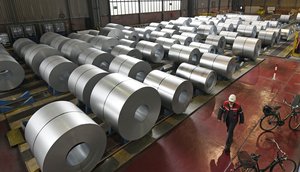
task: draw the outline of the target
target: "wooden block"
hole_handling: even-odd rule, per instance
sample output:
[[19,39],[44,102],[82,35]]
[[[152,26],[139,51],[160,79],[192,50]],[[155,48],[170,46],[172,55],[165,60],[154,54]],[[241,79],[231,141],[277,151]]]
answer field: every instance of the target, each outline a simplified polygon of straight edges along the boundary
[[20,129],[13,129],[15,130],[10,130],[6,135],[8,140],[11,147],[18,145],[25,142],[25,140],[22,134]]
[[28,172],[39,172],[40,170],[40,169],[35,158],[33,158],[30,160],[25,162]]

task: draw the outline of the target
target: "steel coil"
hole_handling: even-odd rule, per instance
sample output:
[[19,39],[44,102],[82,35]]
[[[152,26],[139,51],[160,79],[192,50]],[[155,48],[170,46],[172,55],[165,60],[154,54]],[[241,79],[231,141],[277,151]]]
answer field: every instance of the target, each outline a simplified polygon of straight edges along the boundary
[[159,23],[165,27],[167,24],[168,26],[170,22],[168,21],[162,21]]
[[192,38],[192,42],[200,42],[201,40],[201,36],[199,34],[195,33],[184,32],[180,34],[183,36],[191,37]]
[[61,51],[65,56],[66,57],[73,62],[77,64],[78,62],[78,58],[80,53],[82,53],[85,49],[93,47],[91,45],[83,41],[82,41],[75,39],[71,39],[67,41],[62,45]]
[[125,39],[131,40],[136,42],[139,41],[139,36],[137,32],[135,31],[126,30],[122,30],[122,31],[125,35]]
[[217,34],[220,35],[218,34],[222,31],[226,31],[226,28],[222,26],[218,26],[216,27],[217,29]]
[[195,27],[184,26],[180,26],[179,29],[180,32],[185,32],[196,33],[197,32],[197,28]]
[[143,57],[142,53],[138,50],[137,49],[122,45],[117,45],[116,48],[115,46],[111,52],[112,55],[116,57],[116,56],[123,55],[127,55],[138,59],[142,59]]
[[0,91],[6,91],[11,90],[19,86],[23,81],[25,77],[25,73],[21,65],[11,56],[7,53],[5,53],[5,50],[2,50],[2,52],[0,55]]
[[224,49],[226,44],[226,40],[224,36],[214,35],[208,35],[205,41],[205,45],[206,44],[214,45],[217,49],[217,51],[219,54],[223,54],[224,53]]
[[158,92],[154,89],[139,82],[125,76],[117,73],[113,73],[106,76],[99,81],[94,88],[92,92],[90,102],[92,111],[101,119],[107,123],[125,139],[130,141],[138,139],[146,135],[151,129],[154,125],[157,119],[160,112],[161,102]]
[[177,30],[164,28],[164,29],[161,30],[161,32],[167,33],[171,36],[176,34],[180,34],[179,33]]
[[107,27],[105,27],[100,30],[100,35],[101,35],[117,39],[119,39],[117,40],[125,38],[125,34],[122,31],[122,30],[115,28]]
[[135,48],[137,43],[138,42],[126,39],[120,39],[119,41],[119,45],[122,45],[127,46],[133,48]]
[[20,38],[16,40],[13,44],[13,48],[15,52],[16,52],[19,57],[23,58],[25,57],[21,55],[21,50],[24,46],[32,44],[37,44],[31,40],[27,38]]
[[234,30],[233,24],[229,23],[218,23],[217,27],[218,26],[221,27],[225,27],[226,31],[229,31],[233,32]]
[[147,41],[141,41],[137,43],[136,48],[137,49],[143,54],[143,58],[147,60],[152,62],[157,63],[161,62],[161,61],[164,56],[164,50],[163,46],[157,43],[155,43]]
[[187,36],[181,35],[174,35],[170,38],[178,40],[180,43],[180,44],[188,46],[192,41],[192,38]]
[[85,64],[76,68],[71,74],[68,80],[68,87],[70,92],[77,98],[88,106],[90,106],[90,97],[93,89],[97,82],[109,73],[93,65],[89,64]]
[[293,32],[291,28],[286,28],[288,29],[281,29],[281,39],[286,40],[290,40],[291,38],[291,34],[292,36]]
[[269,20],[265,22],[269,22],[269,27],[272,28],[277,28],[279,26],[279,22],[277,21],[273,21]]
[[223,23],[224,21],[217,19],[210,19],[209,22],[213,22],[213,25],[217,26],[219,23]]
[[156,43],[158,43],[163,46],[163,47],[165,51],[165,53],[168,53],[172,45],[176,44],[180,44],[179,40],[175,39],[160,37],[156,39]]
[[219,35],[220,36],[224,36],[226,40],[227,45],[228,44],[232,44],[231,45],[233,44],[235,39],[236,39],[237,36],[239,36],[238,32],[223,31],[221,31]]
[[144,28],[147,30],[154,31],[160,31],[162,29],[158,27],[154,27],[148,26]]
[[164,29],[169,29],[176,30],[178,32],[179,31],[179,27],[175,25],[169,24],[165,26]]
[[201,43],[196,42],[192,42],[189,46],[195,48],[196,48],[200,51],[200,55],[201,57],[203,53],[216,53],[217,50],[215,46],[213,45]]
[[142,28],[135,28],[135,31],[137,31],[139,35],[139,38],[145,40],[150,40],[150,38],[151,30],[146,29]]
[[37,44],[28,44],[24,46],[23,46],[20,51],[20,58],[21,56],[24,60],[26,54],[31,48],[32,47],[33,47]]
[[51,56],[58,55],[58,56],[62,56],[62,53],[55,49],[47,45],[43,45],[41,44],[32,47],[32,51],[29,52],[31,53],[26,53],[25,58],[25,60],[26,64],[30,66],[35,74],[40,75],[39,70],[40,64],[47,58]]
[[248,58],[254,60],[259,56],[261,49],[261,40],[255,38],[251,38],[241,37],[237,36],[233,44],[232,50],[234,55],[239,56],[244,58]]
[[280,43],[281,37],[281,29],[279,28],[267,28],[266,31],[273,32],[275,32],[276,36],[275,34],[276,40],[275,38],[275,43]]
[[159,23],[157,23],[153,22],[148,25],[151,27],[155,27],[160,29],[160,30],[164,28],[164,25],[163,25]]
[[129,26],[124,26],[125,31],[126,30],[135,31],[135,29],[133,27]]
[[218,74],[230,79],[231,79],[234,73],[236,68],[236,64],[234,58],[226,56],[209,53],[204,53],[201,58],[199,66],[202,67],[213,70],[218,73]]
[[43,34],[40,39],[40,43],[50,45],[51,42],[55,37],[60,36],[62,36],[56,33],[51,32],[47,32]]
[[0,56],[1,54],[10,55],[6,50],[4,46],[1,44],[0,45]]
[[227,19],[226,18],[225,23],[232,24],[234,29],[236,30],[241,23],[241,20],[233,19]]
[[177,44],[173,44],[175,45],[172,45],[169,51],[168,55],[168,59],[174,62],[178,63],[187,62],[185,63],[195,64],[199,64],[200,56],[200,52],[197,48],[189,47]]
[[268,21],[253,21],[252,20],[251,25],[256,25],[258,27],[262,27],[262,30],[265,30],[270,27],[268,26],[270,25]]
[[118,40],[114,38],[100,35],[98,36],[97,36],[91,39],[90,42],[91,44],[100,49],[107,52],[111,52],[112,49],[117,45],[118,45]]
[[280,15],[280,19],[279,17],[278,21],[284,23],[289,23],[289,21],[291,16],[289,15]]
[[68,38],[74,39],[78,39],[81,35],[77,33],[70,33],[68,36]]
[[98,36],[99,35],[99,31],[97,30],[91,30],[87,33],[94,36]]
[[104,27],[107,27],[116,28],[120,30],[124,30],[124,26],[119,24],[113,23],[109,23]]
[[88,34],[82,34],[84,35],[80,35],[78,38],[78,39],[89,43],[91,40],[91,38],[92,40],[95,36]]
[[111,62],[112,61],[114,57],[109,53],[105,52],[95,48],[88,48],[81,53],[78,58],[78,63],[82,65],[85,64],[91,64],[100,68],[107,71]]
[[162,105],[166,108],[173,111],[174,113],[179,114],[184,112],[189,104],[192,98],[193,94],[193,86],[191,82],[181,78],[163,72],[158,70],[152,70],[147,76],[144,81],[144,83],[156,89],[159,93],[161,97],[162,101]]
[[189,18],[185,19],[179,19],[172,21],[172,24],[178,26],[189,26],[189,24],[190,24],[192,20]]
[[208,35],[215,35],[217,33],[217,29],[216,26],[212,25],[202,25],[198,27],[198,34],[199,34],[201,35],[201,39],[205,39]]
[[150,41],[155,42],[156,39],[160,37],[170,38],[170,34],[168,33],[157,31],[152,31],[150,35]]
[[58,102],[51,103],[43,107],[33,114],[25,128],[25,138],[28,143],[31,150],[35,157],[40,168],[43,172],[64,171],[64,172],[81,171],[91,171],[100,161],[104,153],[106,145],[106,135],[102,128],[72,103],[65,101],[56,101]]
[[217,77],[216,73],[212,70],[197,66],[192,65],[187,63],[183,63],[177,68],[176,73],[176,75],[180,77],[191,81],[195,87],[199,88],[200,89],[206,93],[211,93],[213,90],[217,82]]
[[206,25],[205,21],[199,21],[195,20],[191,22],[190,25],[190,26],[197,27],[197,28],[202,25]]
[[68,90],[68,80],[70,75],[77,66],[75,64],[61,56],[50,56],[43,61],[40,66],[39,71],[40,74],[43,79],[44,80],[55,90],[59,92],[67,92]]
[[58,36],[56,37],[51,41],[50,46],[53,47],[53,48],[58,50],[61,51],[63,45],[69,40],[71,39],[63,36]]
[[127,55],[119,55],[114,58],[109,67],[109,71],[112,72],[123,74],[138,81],[143,82],[145,78],[152,69],[151,68],[150,64],[146,62],[132,57]]
[[276,36],[275,32],[267,31],[262,31],[264,30],[260,31],[258,35],[258,39],[260,39],[262,43],[262,46],[273,46],[275,42]]
[[242,25],[242,24],[238,26],[237,31],[239,34],[239,35],[247,37],[251,37],[255,38],[257,34],[257,29],[255,25]]

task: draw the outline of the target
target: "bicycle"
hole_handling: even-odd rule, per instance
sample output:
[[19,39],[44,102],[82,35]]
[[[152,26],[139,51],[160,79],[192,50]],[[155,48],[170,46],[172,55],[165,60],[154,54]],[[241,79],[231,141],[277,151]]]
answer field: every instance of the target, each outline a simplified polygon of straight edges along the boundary
[[260,122],[260,128],[265,131],[270,131],[277,127],[278,126],[282,126],[284,125],[286,120],[289,119],[289,128],[293,130],[298,131],[300,130],[300,95],[297,95],[292,102],[293,103],[287,103],[286,99],[282,102],[290,107],[291,111],[289,114],[287,114],[282,120],[279,110],[281,107],[282,106],[277,106],[271,107],[273,106],[265,105],[263,108],[264,115],[262,118]]
[[297,172],[297,166],[295,161],[291,159],[288,159],[286,153],[282,151],[277,142],[273,139],[271,141],[275,143],[277,148],[278,149],[276,158],[266,167],[261,169],[259,166],[258,161],[261,155],[255,154],[253,154],[249,155],[249,153],[245,151],[241,151],[237,153],[238,159],[237,167],[230,171],[238,172],[236,171],[243,172],[265,172],[270,169],[270,172],[282,172],[280,171],[289,172]]

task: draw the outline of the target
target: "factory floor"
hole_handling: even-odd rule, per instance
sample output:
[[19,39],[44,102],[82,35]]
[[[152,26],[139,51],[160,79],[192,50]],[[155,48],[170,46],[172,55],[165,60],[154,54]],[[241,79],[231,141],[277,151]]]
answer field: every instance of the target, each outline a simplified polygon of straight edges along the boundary
[[[264,104],[278,105],[282,105],[280,112],[284,115],[289,111],[288,107],[281,102],[285,98],[290,102],[294,94],[300,94],[300,63],[294,60],[289,60],[278,58],[266,57],[266,60],[261,63],[241,78],[228,87],[189,117],[169,133],[160,139],[138,155],[121,168],[120,171],[127,172],[149,171],[168,172],[183,172],[187,171],[192,172],[216,172],[229,171],[233,166],[230,162],[237,162],[236,154],[238,150],[245,150],[251,153],[257,153],[262,155],[259,162],[262,167],[268,165],[273,159],[275,155],[275,145],[270,143],[265,140],[267,137],[274,138],[288,155],[292,159],[299,163],[300,159],[300,132],[291,131],[286,124],[270,133],[265,133],[256,125],[262,114],[262,108]],[[220,105],[232,93],[237,94],[237,100],[242,106],[245,116],[245,123],[236,127],[234,135],[234,141],[232,146],[230,155],[226,155],[223,151],[226,138],[226,127],[224,123],[217,121],[216,114]],[[20,172],[27,171],[17,148],[10,148],[5,135],[8,130],[8,126],[5,120],[0,123],[0,172]],[[275,65],[279,65],[275,80],[272,80]]]
[[[283,126],[276,129],[272,132],[263,132],[257,124],[262,115],[262,108],[264,104],[277,105],[282,105],[280,111],[283,117],[289,112],[289,108],[281,102],[285,99],[290,102],[293,96],[300,93],[300,63],[295,61],[278,58],[266,57],[266,60],[228,87],[187,119],[168,134],[153,144],[143,152],[138,155],[119,170],[125,172],[133,172],[137,171],[150,172],[156,171],[167,172],[182,172],[186,171],[193,172],[217,172],[230,171],[233,167],[231,160],[234,164],[237,161],[236,154],[238,150],[245,150],[250,153],[256,153],[262,155],[259,161],[259,165],[263,167],[267,166],[276,156],[276,149],[275,144],[267,141],[266,138],[274,138],[279,144],[282,150],[286,152],[289,158],[295,160],[299,165],[300,159],[300,131],[296,132],[289,129],[287,123]],[[242,106],[245,116],[245,123],[235,128],[234,139],[230,155],[226,155],[223,150],[226,138],[226,127],[224,123],[217,121],[216,114],[220,105],[232,93],[237,94],[237,100]],[[275,65],[279,65],[275,80],[272,80]]]

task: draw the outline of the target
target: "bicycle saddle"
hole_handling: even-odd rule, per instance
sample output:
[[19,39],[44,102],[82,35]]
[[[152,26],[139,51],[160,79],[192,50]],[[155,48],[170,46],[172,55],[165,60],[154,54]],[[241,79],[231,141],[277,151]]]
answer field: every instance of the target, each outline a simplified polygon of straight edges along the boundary
[[256,163],[251,157],[248,153],[249,152],[243,151],[241,151],[237,153],[238,157],[238,159],[241,165],[246,168],[251,168],[255,167]]

